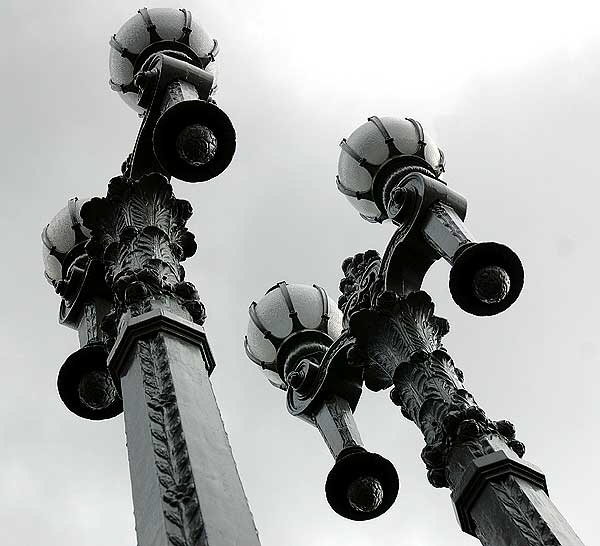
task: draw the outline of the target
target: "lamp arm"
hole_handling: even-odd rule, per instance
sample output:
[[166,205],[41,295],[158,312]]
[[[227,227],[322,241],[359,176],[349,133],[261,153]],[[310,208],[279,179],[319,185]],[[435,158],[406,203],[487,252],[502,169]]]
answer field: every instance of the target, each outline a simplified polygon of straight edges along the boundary
[[158,172],[170,178],[170,175],[160,164],[154,152],[154,145],[153,141],[154,131],[161,115],[176,103],[186,100],[208,100],[213,86],[214,76],[205,70],[193,64],[186,59],[184,54],[173,52],[163,52],[152,55],[144,64],[136,76],[135,82],[140,90],[138,104],[146,110],[138,135],[134,149],[129,161],[126,175],[135,181],[145,174]]

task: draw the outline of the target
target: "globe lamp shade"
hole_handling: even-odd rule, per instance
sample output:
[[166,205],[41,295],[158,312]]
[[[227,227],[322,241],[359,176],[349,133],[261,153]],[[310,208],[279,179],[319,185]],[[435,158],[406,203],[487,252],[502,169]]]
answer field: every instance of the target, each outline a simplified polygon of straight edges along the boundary
[[268,291],[258,303],[253,302],[250,307],[250,319],[245,340],[245,346],[248,357],[262,368],[268,380],[274,385],[285,390],[287,386],[283,376],[283,372],[277,361],[279,349],[294,336],[301,334],[314,334],[333,341],[340,336],[342,329],[342,314],[334,302],[327,295],[324,289],[315,285],[291,284],[280,282]]
[[112,88],[117,91],[126,104],[139,113],[144,111],[138,104],[138,90],[134,82],[135,76],[145,61],[153,54],[162,51],[173,50],[186,55],[209,72],[216,76],[214,58],[217,50],[216,41],[193,19],[189,10],[169,8],[143,8],[123,24],[117,33],[110,40],[111,48],[109,58],[110,83]]
[[64,264],[68,254],[75,247],[86,241],[90,235],[89,230],[83,226],[80,211],[83,204],[89,200],[75,197],[68,202],[67,206],[60,210],[50,222],[42,231],[42,255],[46,278],[50,284],[54,285],[63,279]]
[[388,219],[383,202],[383,188],[387,175],[400,168],[421,170],[437,178],[444,171],[444,155],[418,121],[408,118],[384,117],[371,116],[368,121],[356,129],[347,139],[343,139],[340,145],[341,149],[338,165],[337,187],[339,191],[345,195],[348,200],[364,219],[371,222],[382,222]]

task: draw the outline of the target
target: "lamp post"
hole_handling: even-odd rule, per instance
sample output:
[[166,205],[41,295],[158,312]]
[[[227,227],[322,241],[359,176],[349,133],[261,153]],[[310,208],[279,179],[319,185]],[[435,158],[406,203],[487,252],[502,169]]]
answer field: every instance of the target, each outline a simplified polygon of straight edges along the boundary
[[[439,178],[444,171],[444,155],[416,120],[372,116],[341,143],[337,186],[367,222],[392,221],[397,227],[382,258],[374,249],[344,260],[338,309],[316,298],[308,286],[280,283],[250,308],[250,319],[245,345],[249,358],[263,369],[272,383],[286,391],[288,412],[318,427],[336,460],[324,486],[330,506],[343,517],[358,520],[377,518],[393,504],[398,488],[398,477],[390,462],[379,456],[366,457],[352,417],[364,386],[375,392],[392,387],[389,398],[421,429],[426,444],[421,453],[431,485],[449,488],[461,530],[478,538],[485,546],[583,546],[581,541],[548,496],[546,478],[538,468],[522,459],[526,447],[515,438],[515,427],[508,421],[490,419],[464,386],[463,375],[441,343],[449,328],[447,321],[435,316],[431,297],[420,289],[429,267],[440,257],[451,263],[449,287],[454,300],[463,310],[478,316],[499,314],[517,300],[523,285],[523,270],[519,257],[505,245],[491,242],[477,243],[465,225],[466,199]],[[333,318],[337,328],[322,327]]]
[[209,380],[215,364],[204,330],[205,311],[194,286],[185,280],[181,262],[195,253],[197,243],[184,225],[193,212],[190,203],[175,198],[170,181],[171,176],[190,182],[206,181],[220,174],[230,163],[235,149],[235,131],[226,114],[214,104],[214,66],[218,45],[185,9],[141,9],[110,39],[111,86],[143,119],[133,152],[122,166],[122,174],[110,180],[106,197],[87,200],[71,199],[42,232],[46,277],[61,297],[60,323],[78,330],[81,347],[66,360],[58,376],[58,391],[69,410],[86,419],[101,420],[124,414],[138,546],[259,545],[258,537]]

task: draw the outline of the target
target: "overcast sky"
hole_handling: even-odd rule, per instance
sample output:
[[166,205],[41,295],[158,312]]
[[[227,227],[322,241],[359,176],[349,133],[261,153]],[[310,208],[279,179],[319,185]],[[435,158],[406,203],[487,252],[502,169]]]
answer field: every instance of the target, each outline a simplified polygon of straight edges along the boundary
[[[174,181],[175,194],[190,201],[196,211],[189,223],[200,248],[186,266],[188,279],[196,284],[208,309],[207,331],[217,362],[213,384],[263,546],[467,546],[479,543],[458,529],[448,492],[430,487],[420,455],[424,442],[415,425],[403,418],[386,393],[365,393],[355,415],[367,448],[388,457],[397,467],[402,484],[396,504],[384,516],[367,523],[348,522],[331,511],[323,495],[324,480],[333,462],[316,429],[286,414],[283,392],[271,387],[242,351],[248,304],[278,280],[323,285],[335,300],[342,259],[373,247],[382,253],[394,229],[365,223],[334,187],[339,141],[372,114],[416,117],[433,134],[447,157],[445,180],[470,201],[467,223],[479,240],[495,240],[510,245],[523,260],[527,280],[519,301],[504,314],[490,318],[468,316],[453,304],[447,289],[448,265],[438,261],[424,284],[452,328],[444,343],[465,375],[466,385],[492,419],[511,419],[527,449],[526,458],[546,471],[551,496],[587,545],[600,544],[597,520],[600,343],[598,339],[598,147],[600,68],[599,12],[594,1],[415,2],[320,0],[291,1],[196,0],[184,6],[167,0],[148,7],[186,7],[221,44],[219,105],[230,115],[238,133],[238,151],[230,168],[215,181],[195,185]],[[132,1],[59,0],[54,2],[5,0],[0,94],[3,213],[0,218],[4,256],[2,330],[3,394],[0,398],[0,542],[5,546],[43,544],[47,546],[136,546],[122,415],[108,422],[87,422],[68,412],[56,394],[56,376],[65,357],[78,348],[76,333],[56,324],[59,300],[42,276],[40,230],[70,197],[105,196],[106,186],[132,148],[140,121],[107,86],[108,37],[143,4]]]

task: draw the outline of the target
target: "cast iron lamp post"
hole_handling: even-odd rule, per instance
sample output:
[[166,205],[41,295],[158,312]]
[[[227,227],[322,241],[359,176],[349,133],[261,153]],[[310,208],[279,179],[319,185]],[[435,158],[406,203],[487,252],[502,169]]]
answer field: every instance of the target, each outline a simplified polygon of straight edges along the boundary
[[181,262],[195,253],[197,243],[184,225],[193,212],[190,203],[174,198],[170,176],[191,182],[207,181],[221,173],[231,161],[235,148],[235,133],[227,115],[214,104],[214,60],[218,44],[193,20],[188,10],[143,8],[111,38],[111,85],[143,119],[134,149],[122,168],[122,174],[110,181],[106,197],[80,201],[72,198],[42,232],[46,277],[62,298],[59,317],[60,323],[78,330],[81,347],[63,364],[58,377],[58,392],[68,408],[81,417],[100,421],[124,413],[138,546],[259,546],[258,537],[209,380],[215,364],[203,327],[206,313],[194,286],[185,280]]
[[398,478],[390,461],[364,451],[352,417],[364,385],[374,392],[392,387],[391,401],[422,430],[426,445],[421,453],[431,485],[449,488],[461,530],[477,537],[486,546],[583,546],[581,541],[548,496],[545,477],[538,468],[522,459],[526,447],[515,438],[515,428],[509,421],[489,419],[463,384],[463,375],[440,342],[449,329],[447,321],[435,316],[431,298],[420,289],[425,274],[436,259],[444,258],[451,264],[449,288],[455,301],[463,310],[476,315],[492,315],[505,311],[518,297],[523,284],[523,270],[518,256],[506,246],[493,242],[477,243],[464,225],[467,201],[442,181],[444,155],[415,119],[380,118],[373,116],[341,143],[337,187],[368,222],[392,221],[398,227],[382,258],[374,249],[344,260],[338,309],[328,301],[322,288],[280,283],[250,308],[250,320],[245,345],[249,358],[263,369],[271,382],[287,392],[287,410],[318,428],[337,461],[326,480],[326,497],[334,510],[345,517],[359,521],[379,516],[393,504],[398,490]]

